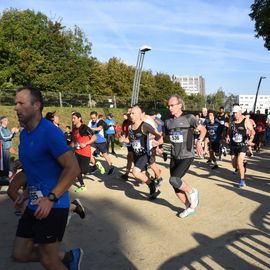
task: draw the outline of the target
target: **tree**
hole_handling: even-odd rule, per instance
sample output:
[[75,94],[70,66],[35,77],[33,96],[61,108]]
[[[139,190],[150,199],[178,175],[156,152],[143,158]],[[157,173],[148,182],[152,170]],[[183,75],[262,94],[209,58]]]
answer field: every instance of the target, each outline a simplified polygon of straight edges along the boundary
[[251,5],[251,10],[252,12],[248,15],[252,18],[251,19],[255,21],[255,32],[258,33],[254,36],[257,38],[262,37],[264,41],[264,45],[269,51],[270,49],[270,0],[255,0],[253,5]]
[[76,25],[74,30],[66,30],[64,26],[58,21],[54,22],[48,19],[47,16],[40,12],[36,12],[29,10],[20,11],[12,8],[4,11],[0,19],[0,87],[2,87],[8,82],[12,81],[15,87],[31,83],[43,89],[59,91],[68,91],[85,92],[88,88],[88,75],[90,70],[88,62],[91,49],[91,43],[86,40],[83,33]]

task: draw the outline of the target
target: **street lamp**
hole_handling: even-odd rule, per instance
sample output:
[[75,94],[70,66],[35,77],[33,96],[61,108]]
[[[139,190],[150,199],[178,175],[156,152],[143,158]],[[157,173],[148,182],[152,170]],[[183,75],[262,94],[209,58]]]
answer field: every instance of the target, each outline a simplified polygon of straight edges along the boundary
[[149,46],[145,45],[140,48],[138,53],[137,62],[136,66],[134,79],[132,93],[131,102],[131,106],[132,106],[137,103],[138,103],[139,92],[141,76],[142,72],[142,68],[144,59],[145,52],[150,51],[152,48]]
[[255,113],[256,109],[257,98],[258,96],[259,90],[261,83],[262,79],[266,79],[266,77],[262,76],[261,76],[259,80],[256,93],[254,105],[253,109],[253,113]]

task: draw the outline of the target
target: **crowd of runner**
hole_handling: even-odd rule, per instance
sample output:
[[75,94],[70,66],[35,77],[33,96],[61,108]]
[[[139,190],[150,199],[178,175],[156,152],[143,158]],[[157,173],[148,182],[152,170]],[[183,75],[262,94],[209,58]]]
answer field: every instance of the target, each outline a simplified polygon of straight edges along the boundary
[[[80,112],[73,112],[71,116],[71,126],[66,126],[64,132],[59,128],[60,120],[56,112],[49,112],[42,118],[43,98],[38,88],[24,87],[17,91],[15,108],[21,128],[8,128],[8,117],[4,116],[0,117],[0,147],[1,151],[0,170],[2,172],[1,185],[8,185],[8,195],[15,202],[17,215],[21,216],[18,224],[12,257],[21,262],[40,261],[45,269],[79,269],[83,253],[82,249],[76,248],[63,252],[58,249],[66,227],[72,214],[76,213],[83,219],[85,215],[84,206],[78,198],[70,202],[68,192],[72,184],[76,186],[75,193],[86,191],[85,176],[98,172],[114,178],[115,166],[110,155],[118,156],[114,145],[117,136],[122,146],[127,148],[127,162],[125,170],[118,180],[128,181],[130,174],[147,185],[149,191],[148,200],[155,200],[161,192],[160,187],[163,182],[162,169],[156,162],[156,157],[160,156],[166,162],[169,154],[163,148],[165,143],[171,145],[170,158],[170,177],[168,181],[177,197],[184,206],[184,210],[178,212],[177,216],[184,218],[194,213],[199,203],[199,191],[183,179],[197,155],[210,165],[213,170],[219,170],[219,161],[230,153],[234,172],[239,174],[238,188],[245,188],[245,175],[247,167],[247,156],[251,159],[255,150],[258,154],[270,136],[270,117],[259,112],[254,113],[243,113],[239,104],[235,104],[228,115],[221,106],[219,113],[203,108],[201,113],[196,115],[184,113],[184,103],[180,96],[176,94],[169,97],[167,105],[171,116],[167,119],[161,120],[161,114],[152,111],[148,115],[138,103],[130,107],[124,117],[120,133],[112,114],[108,114],[106,119],[95,111],[90,112],[90,119],[86,125]],[[20,131],[19,159],[14,162],[10,157],[10,153],[18,154],[12,146],[12,140]],[[108,165],[104,167],[98,156],[103,158]]]

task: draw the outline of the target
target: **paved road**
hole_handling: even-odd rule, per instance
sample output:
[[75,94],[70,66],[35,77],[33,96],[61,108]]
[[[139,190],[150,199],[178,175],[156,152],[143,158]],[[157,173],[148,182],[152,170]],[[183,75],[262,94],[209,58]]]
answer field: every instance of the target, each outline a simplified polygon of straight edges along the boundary
[[[149,189],[131,177],[127,183],[119,179],[119,175],[126,162],[125,155],[125,149],[121,149],[117,158],[112,158],[118,170],[113,176],[102,176],[98,174],[86,180],[87,191],[78,195],[74,193],[72,188],[72,197],[79,196],[87,208],[87,216],[85,220],[80,220],[78,216],[73,216],[66,232],[62,248],[80,246],[84,249],[85,254],[82,264],[82,270],[124,269],[157,270],[196,269],[270,269],[270,201],[269,197],[270,185],[269,175],[270,169],[269,164],[270,150],[266,150],[249,160],[247,179],[248,186],[244,189],[238,189],[235,185],[239,178],[232,173],[229,157],[220,162],[220,170],[212,171],[204,160],[196,159],[189,172],[184,179],[200,191],[200,204],[195,214],[185,219],[177,218],[175,214],[181,206],[174,194],[168,182],[168,160],[165,164],[160,158],[158,161],[163,169],[162,173],[165,180],[161,188],[161,196],[153,202],[145,200]],[[9,258],[18,218],[14,214],[12,204],[8,199],[4,187],[0,192],[0,209],[1,213],[0,224],[0,270],[37,270],[42,269],[37,263],[25,264],[19,264],[14,262]]]

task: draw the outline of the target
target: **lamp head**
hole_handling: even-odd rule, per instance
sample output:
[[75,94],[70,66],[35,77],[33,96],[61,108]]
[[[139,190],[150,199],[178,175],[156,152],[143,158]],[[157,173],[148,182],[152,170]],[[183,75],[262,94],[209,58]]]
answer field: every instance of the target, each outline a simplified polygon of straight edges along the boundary
[[152,47],[145,45],[143,45],[139,50],[142,52],[146,52],[152,50]]

